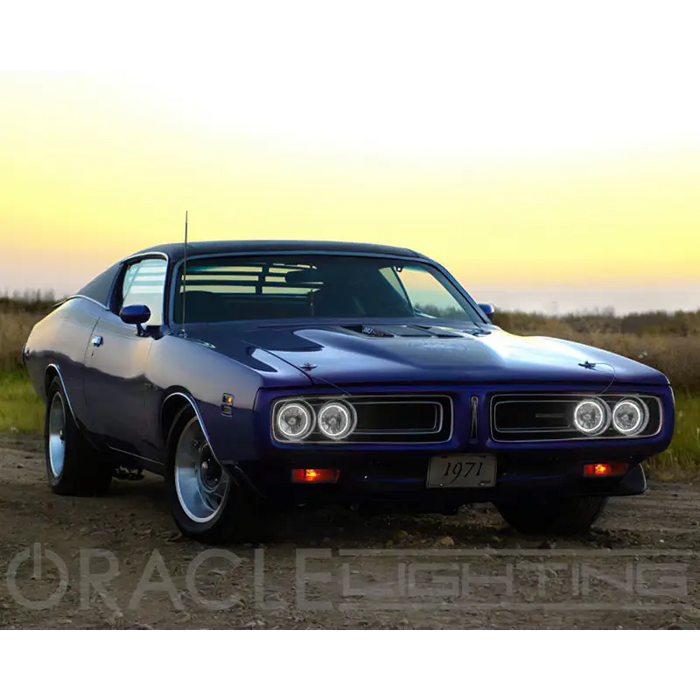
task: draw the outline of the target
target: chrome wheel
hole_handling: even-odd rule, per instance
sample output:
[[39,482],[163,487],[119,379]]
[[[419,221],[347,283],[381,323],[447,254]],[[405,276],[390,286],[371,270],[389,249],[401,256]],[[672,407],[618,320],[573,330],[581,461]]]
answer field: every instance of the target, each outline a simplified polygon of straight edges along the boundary
[[174,479],[179,502],[188,517],[193,521],[199,523],[206,523],[212,520],[224,506],[230,486],[230,479],[215,458],[198,420],[195,416],[186,425],[179,439],[175,452]]
[[60,393],[56,392],[53,396],[49,410],[48,435],[48,448],[49,464],[51,472],[55,478],[59,478],[63,472],[65,460],[65,443],[66,421],[65,408],[63,399]]

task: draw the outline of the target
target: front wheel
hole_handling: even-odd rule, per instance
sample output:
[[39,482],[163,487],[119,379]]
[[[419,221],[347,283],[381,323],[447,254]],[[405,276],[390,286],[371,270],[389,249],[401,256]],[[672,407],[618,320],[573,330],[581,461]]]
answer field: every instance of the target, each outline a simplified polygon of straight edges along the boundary
[[556,534],[560,535],[579,534],[587,532],[603,512],[607,501],[607,497],[595,496],[581,496],[579,497],[565,497],[531,501],[525,503],[503,502],[494,504],[505,521],[516,530],[528,534]]
[[203,542],[220,544],[235,541],[256,539],[260,536],[259,515],[255,510],[255,504],[245,499],[241,488],[216,459],[197,416],[191,408],[187,407],[182,410],[173,423],[168,440],[168,461],[166,473],[166,482],[171,511],[176,524],[183,534]]

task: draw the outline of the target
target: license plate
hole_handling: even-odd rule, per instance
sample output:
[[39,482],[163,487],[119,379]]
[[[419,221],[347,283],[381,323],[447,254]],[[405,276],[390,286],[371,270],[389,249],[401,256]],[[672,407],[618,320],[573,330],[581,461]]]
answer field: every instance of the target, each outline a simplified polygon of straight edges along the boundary
[[435,456],[430,459],[427,478],[427,488],[486,488],[494,486],[496,482],[497,462],[495,455],[485,454],[476,454],[464,453]]

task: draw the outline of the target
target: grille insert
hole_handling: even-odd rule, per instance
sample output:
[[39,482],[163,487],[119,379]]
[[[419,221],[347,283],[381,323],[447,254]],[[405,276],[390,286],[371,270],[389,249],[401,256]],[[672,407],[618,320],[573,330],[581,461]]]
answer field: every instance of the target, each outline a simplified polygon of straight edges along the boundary
[[[336,445],[346,443],[439,443],[448,441],[452,434],[453,411],[451,397],[442,395],[427,395],[335,396],[314,396],[300,397],[317,412],[329,400],[339,400],[351,404],[357,413],[357,428],[352,434]],[[316,429],[300,444],[333,442]],[[277,408],[285,403],[286,399],[277,400],[273,413],[273,428],[274,430]]]
[[[497,441],[551,440],[574,439],[586,440],[605,439],[630,439],[657,435],[661,428],[662,420],[660,399],[653,396],[630,394],[607,394],[602,396],[593,394],[533,394],[529,395],[501,394],[491,398],[491,430],[493,439]],[[649,413],[649,421],[641,433],[631,436],[625,436],[616,431],[612,425],[602,434],[586,437],[573,426],[573,410],[582,399],[597,398],[605,402],[611,410],[618,401],[624,398],[634,398],[644,403]]]

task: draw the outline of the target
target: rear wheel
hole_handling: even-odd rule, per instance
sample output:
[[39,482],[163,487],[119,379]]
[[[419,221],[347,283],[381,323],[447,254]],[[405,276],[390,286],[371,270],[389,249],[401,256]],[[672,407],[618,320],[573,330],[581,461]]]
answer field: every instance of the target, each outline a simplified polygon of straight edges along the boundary
[[48,389],[44,431],[46,471],[47,479],[54,493],[61,495],[99,495],[108,492],[112,478],[112,465],[89,442],[80,430],[74,419],[63,387],[59,379],[55,377]]
[[206,543],[224,543],[259,538],[261,518],[256,509],[257,504],[245,498],[242,489],[216,459],[197,416],[190,407],[186,407],[175,418],[168,439],[168,467],[166,473],[166,482],[171,511],[176,524],[183,534]]
[[568,497],[523,503],[508,502],[494,503],[501,515],[511,527],[523,533],[540,534],[577,534],[587,532],[603,512],[607,501],[607,497],[595,496],[582,496],[578,497]]

